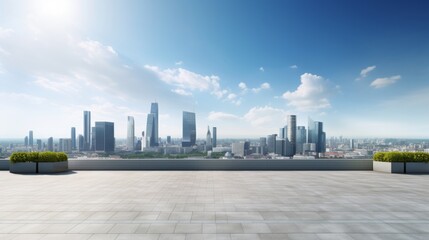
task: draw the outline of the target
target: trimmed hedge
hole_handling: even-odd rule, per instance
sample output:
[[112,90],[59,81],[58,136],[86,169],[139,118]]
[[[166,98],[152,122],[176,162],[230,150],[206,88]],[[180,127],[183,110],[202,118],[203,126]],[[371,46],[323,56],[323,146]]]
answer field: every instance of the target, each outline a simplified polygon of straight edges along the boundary
[[68,156],[63,152],[57,152],[59,153],[53,152],[14,152],[10,157],[10,162],[14,163],[23,162],[59,162],[66,161],[68,160]]
[[429,162],[429,153],[419,152],[378,152],[374,154],[373,159],[374,161],[387,162]]

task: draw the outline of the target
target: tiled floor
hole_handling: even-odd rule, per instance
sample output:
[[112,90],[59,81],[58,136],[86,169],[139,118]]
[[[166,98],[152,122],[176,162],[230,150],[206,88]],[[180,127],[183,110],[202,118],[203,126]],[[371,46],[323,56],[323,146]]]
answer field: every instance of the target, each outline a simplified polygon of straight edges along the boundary
[[270,172],[254,171],[248,172],[214,171],[82,171],[59,175],[16,175],[0,170],[0,239],[53,239],[57,240],[78,239],[152,239],[157,240],[176,239],[183,240],[206,239],[250,240],[257,239],[307,239],[328,240],[343,239],[347,240],[380,239],[429,239],[429,175],[403,175],[376,173],[369,171],[362,172],[344,171],[277,171]]

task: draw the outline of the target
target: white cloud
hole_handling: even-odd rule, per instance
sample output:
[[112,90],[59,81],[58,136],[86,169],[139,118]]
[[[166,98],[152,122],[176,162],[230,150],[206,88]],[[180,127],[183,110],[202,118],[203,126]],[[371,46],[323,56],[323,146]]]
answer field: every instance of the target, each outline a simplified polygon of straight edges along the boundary
[[[7,71],[16,82],[25,82],[29,85],[38,86],[32,90],[42,95],[44,90],[62,94],[72,94],[77,98],[83,99],[95,95],[102,95],[106,94],[123,99],[140,99],[144,96],[152,98],[161,95],[166,96],[173,95],[159,81],[155,81],[151,73],[127,59],[123,59],[113,47],[92,39],[83,39],[73,32],[59,27],[47,26],[33,21],[30,27],[26,26],[14,31],[10,34],[11,30],[6,31],[10,36],[6,38],[0,38],[0,44],[3,50],[0,54],[0,61],[4,72]],[[15,78],[15,75],[25,77]]]
[[372,71],[376,69],[376,67],[374,64],[373,66],[369,66],[361,70],[360,75],[357,79],[356,77],[356,81],[362,80],[363,78],[367,77],[368,74]]
[[265,71],[263,67],[262,66],[258,69],[262,72],[264,72]]
[[240,82],[239,85],[238,85],[241,90],[246,90],[247,89],[247,85],[243,82]]
[[176,89],[170,90],[173,92],[180,95],[185,96],[192,96],[192,93],[187,91],[183,89],[178,88]]
[[301,75],[300,80],[301,83],[296,90],[292,92],[288,91],[281,96],[287,101],[288,101],[288,105],[302,111],[314,111],[331,107],[331,105],[328,98],[333,92],[337,91],[338,87],[331,84],[321,76],[315,75],[309,73],[305,73]]
[[257,93],[261,91],[262,90],[270,89],[270,84],[266,82],[265,82],[261,84],[259,88],[252,88],[252,92]]
[[163,70],[156,66],[145,65],[146,69],[152,72],[161,80],[168,84],[179,88],[193,91],[195,90],[204,91],[208,91],[219,98],[221,98],[229,92],[221,88],[220,83],[220,79],[217,75],[206,76],[193,72],[183,68],[169,68]]
[[297,69],[299,67],[296,65],[295,65],[288,66],[292,69]]
[[281,126],[280,124],[285,122],[286,120],[287,112],[281,109],[275,108],[269,106],[265,106],[263,107],[254,107],[249,110],[244,116],[243,119],[250,123],[253,126],[265,127],[270,126],[270,127],[275,126]]
[[402,78],[401,77],[400,75],[396,75],[394,76],[382,78],[378,78],[373,81],[370,85],[372,87],[376,88],[381,88],[386,87],[395,83]]
[[219,112],[211,111],[208,116],[208,120],[212,121],[219,120],[237,120],[241,118],[236,115],[222,112]]
[[229,95],[228,93],[227,99],[229,100],[233,100],[237,98],[237,95],[232,93],[230,93]]
[[175,62],[175,65],[182,65],[183,63],[183,61],[179,61]]

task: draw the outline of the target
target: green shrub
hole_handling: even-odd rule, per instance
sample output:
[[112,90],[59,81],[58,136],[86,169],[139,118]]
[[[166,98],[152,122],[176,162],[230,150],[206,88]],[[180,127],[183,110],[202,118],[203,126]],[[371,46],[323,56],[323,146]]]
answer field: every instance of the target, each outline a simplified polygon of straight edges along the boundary
[[373,159],[376,161],[382,161],[383,163],[384,159],[385,152],[378,152],[374,154]]
[[10,161],[14,163],[21,162],[56,162],[67,161],[68,159],[67,155],[65,153],[61,152],[57,153],[53,152],[14,152],[10,157]]
[[373,159],[374,161],[387,162],[429,162],[429,153],[417,152],[378,152],[374,154]]

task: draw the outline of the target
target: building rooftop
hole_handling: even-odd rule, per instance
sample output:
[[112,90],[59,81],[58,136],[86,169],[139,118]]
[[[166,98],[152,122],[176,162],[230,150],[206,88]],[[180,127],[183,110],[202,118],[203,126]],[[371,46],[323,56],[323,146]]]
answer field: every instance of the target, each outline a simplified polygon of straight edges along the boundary
[[16,175],[0,170],[0,239],[117,239],[181,239],[185,240],[202,239],[315,239],[319,240],[328,239],[429,239],[429,175],[386,174],[369,171],[79,171],[55,175]]

